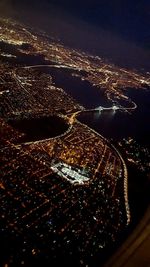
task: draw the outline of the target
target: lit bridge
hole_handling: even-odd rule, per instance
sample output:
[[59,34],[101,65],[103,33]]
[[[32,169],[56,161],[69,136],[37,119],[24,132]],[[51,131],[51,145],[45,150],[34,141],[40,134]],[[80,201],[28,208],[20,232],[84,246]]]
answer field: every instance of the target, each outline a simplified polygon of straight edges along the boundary
[[102,111],[107,110],[111,110],[115,111],[121,109],[126,109],[121,107],[114,105],[110,107],[104,107],[100,106],[95,108],[94,110],[97,111],[101,112]]
[[127,111],[134,110],[138,107],[137,106],[132,100],[132,105],[134,106],[130,107],[126,107],[118,106],[114,105],[110,107],[104,107],[100,106],[93,109],[90,109],[90,111],[99,111],[99,112],[107,110],[105,111],[109,110],[107,111],[111,110],[114,111],[118,110]]

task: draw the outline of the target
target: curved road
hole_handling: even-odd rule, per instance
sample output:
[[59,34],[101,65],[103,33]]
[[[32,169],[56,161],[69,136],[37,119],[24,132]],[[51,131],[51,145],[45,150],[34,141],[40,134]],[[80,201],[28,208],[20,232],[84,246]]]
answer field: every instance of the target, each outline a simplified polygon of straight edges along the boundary
[[[131,102],[133,105],[133,107],[127,108],[120,106],[113,105],[113,106],[107,108],[105,107],[100,106],[94,109],[87,109],[78,111],[72,114],[70,114],[71,116],[69,120],[70,126],[67,132],[57,137],[47,139],[47,141],[52,139],[64,137],[64,135],[68,134],[68,133],[72,128],[74,121],[75,123],[76,117],[76,116],[80,114],[82,112],[93,112],[97,111],[100,112],[106,110],[111,110],[115,111],[118,110],[122,110],[126,111],[129,110],[133,110],[137,107],[135,103],[131,101]],[[130,211],[128,201],[128,177],[127,168],[125,163],[121,155],[117,149],[110,143],[107,141],[115,151],[118,155],[122,163],[123,168],[124,172],[124,196],[126,212],[127,220],[127,225],[129,224],[130,220]],[[31,66],[23,67],[24,69],[27,68],[27,69],[46,66],[47,67],[55,67],[62,68],[62,67],[66,68],[66,66],[60,65],[62,66],[56,65],[34,65],[36,66]],[[106,140],[105,138],[95,131],[91,128],[89,129],[98,135],[103,139]],[[21,83],[16,74],[17,73],[13,73],[14,77],[17,81],[19,83]],[[43,141],[44,140],[40,140],[33,143],[38,143]],[[22,86],[24,90],[27,90],[23,87],[25,86]],[[34,142],[29,142],[28,144],[32,143]],[[89,128],[87,125],[85,126],[88,128]],[[44,141],[46,141],[45,139]]]

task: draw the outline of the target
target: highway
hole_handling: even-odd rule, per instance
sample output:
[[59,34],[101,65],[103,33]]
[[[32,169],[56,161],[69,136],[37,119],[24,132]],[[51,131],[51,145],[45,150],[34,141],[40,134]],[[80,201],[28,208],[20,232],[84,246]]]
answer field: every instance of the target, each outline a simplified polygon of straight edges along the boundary
[[[72,127],[76,119],[77,115],[78,115],[82,112],[100,112],[110,110],[114,111],[114,112],[118,110],[129,111],[134,110],[138,107],[137,106],[134,102],[131,101],[131,102],[133,106],[128,108],[120,106],[113,105],[110,107],[104,107],[100,106],[92,109],[85,109],[84,111],[82,110],[72,113],[70,119],[69,117],[69,122],[70,126],[68,130],[66,132],[59,136],[52,138],[47,139],[47,141],[50,140],[58,138],[61,138],[68,134],[72,129]],[[115,150],[119,157],[122,163],[123,168],[124,172],[124,196],[126,212],[127,220],[127,226],[130,222],[130,211],[128,201],[128,174],[126,165],[121,155],[117,149],[110,143],[107,141],[111,147]],[[32,66],[22,67],[25,68],[30,68],[47,66],[48,67],[56,67],[60,68],[65,67],[67,66],[49,65],[34,65],[36,66]],[[22,85],[21,80],[17,77],[16,73],[13,73],[13,75],[17,83],[25,90],[29,93],[27,89]],[[98,135],[103,139],[106,140],[105,138],[95,131],[86,125],[86,127]],[[25,144],[29,144],[33,143],[36,144],[42,142],[43,142],[43,140],[39,140],[41,141],[29,142]],[[64,117],[68,119],[68,115],[64,116]]]
[[25,69],[36,68],[40,68],[44,67],[53,68],[51,67],[55,68],[59,68],[70,69],[81,71],[82,69],[81,68],[77,68],[77,67],[72,65],[72,66],[63,65],[51,64],[46,65],[48,64],[44,65],[34,65],[23,67],[21,67]]
[[[127,167],[124,160],[123,159],[119,151],[104,137],[93,129],[89,127],[85,124],[83,124],[87,127],[86,128],[93,132],[101,138],[107,143],[108,143],[110,147],[111,145],[111,147],[118,155],[122,163],[124,174],[124,197],[125,203],[126,215],[127,219],[126,223],[128,226],[131,220],[131,217],[129,205],[128,198],[128,174]],[[78,123],[82,124],[84,123],[82,123],[78,121]]]

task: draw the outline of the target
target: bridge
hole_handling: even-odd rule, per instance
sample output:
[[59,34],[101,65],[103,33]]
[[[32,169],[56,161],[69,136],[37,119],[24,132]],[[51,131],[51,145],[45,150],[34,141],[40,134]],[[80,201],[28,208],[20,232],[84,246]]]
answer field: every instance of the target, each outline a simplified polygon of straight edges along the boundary
[[[115,110],[130,111],[135,110],[137,107],[136,103],[132,101],[132,100],[128,98],[128,102],[131,103],[131,107],[126,107],[118,106],[114,105],[110,107],[104,107],[100,106],[92,109],[86,109],[83,111],[99,111],[99,112],[107,110],[110,111],[108,110],[117,111]],[[25,69],[36,68],[44,67],[51,68],[58,68],[58,69],[62,68],[67,69],[71,69],[81,71],[82,69],[83,68],[78,68],[74,65],[67,65],[61,64],[63,65],[58,64],[54,63],[56,64],[47,64],[35,65],[31,65],[23,67],[21,67]],[[18,79],[15,73],[15,77],[17,81]]]
[[110,107],[104,107],[100,106],[90,110],[91,111],[99,111],[99,112],[103,111],[107,110],[105,111],[109,110],[107,111],[111,110],[114,111],[118,110],[127,111],[135,110],[137,107],[137,106],[132,100],[131,102],[132,106],[130,107],[126,107],[118,106],[114,105]]
[[86,109],[78,111],[72,114],[70,114],[71,116],[69,120],[70,124],[72,125],[74,122],[77,116],[78,115],[82,113],[83,112],[97,112],[101,113],[103,111],[111,111],[111,110],[115,112],[117,110],[128,111],[132,111],[136,109],[137,107],[136,103],[135,103],[132,101],[130,101],[132,105],[132,106],[127,108],[127,107],[118,106],[114,105],[110,107],[105,107],[101,106],[94,108],[90,109]]
[[123,108],[120,107],[115,105],[114,105],[110,107],[104,107],[100,106],[95,108],[94,110],[97,111],[101,112],[102,111],[107,110],[111,110],[115,111]]

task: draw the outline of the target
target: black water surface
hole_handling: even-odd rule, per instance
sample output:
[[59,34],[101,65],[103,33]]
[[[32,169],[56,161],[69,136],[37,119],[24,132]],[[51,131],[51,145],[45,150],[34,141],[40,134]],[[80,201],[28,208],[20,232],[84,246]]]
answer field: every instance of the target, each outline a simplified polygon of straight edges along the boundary
[[[97,107],[101,105],[106,107],[111,106],[111,104],[106,98],[104,94],[104,92],[97,88],[92,86],[88,81],[83,81],[78,77],[72,75],[72,70],[66,69],[61,69],[52,67],[48,68],[43,66],[42,71],[49,73],[53,78],[53,80],[56,86],[62,88],[70,95],[80,104],[84,106],[86,108],[93,108]],[[78,71],[75,72],[78,73]]]
[[149,147],[150,145],[149,141],[150,131],[150,90],[139,90],[131,89],[128,93],[130,97],[137,105],[137,109],[130,114],[126,112],[118,111],[115,112],[111,110],[107,111],[102,111],[101,113],[97,112],[84,112],[80,115],[78,117],[79,120],[95,130],[107,138],[112,138],[116,141],[126,137],[130,136],[135,139],[139,142]]
[[55,137],[64,133],[68,128],[68,124],[61,118],[57,116],[48,116],[50,117],[34,118],[29,119],[13,120],[9,120],[8,122],[13,128],[17,129],[20,133],[24,133],[24,137],[20,139],[20,142],[28,142],[41,140],[49,138]]
[[46,62],[43,55],[31,54],[22,53],[21,50],[30,50],[32,46],[29,45],[24,43],[25,44],[19,45],[9,44],[5,42],[1,41],[0,42],[0,50],[5,53],[8,54],[10,54],[16,57],[9,57],[2,56],[0,53],[0,60],[4,62],[8,62],[14,64],[29,65],[44,64],[48,64],[48,62]]

